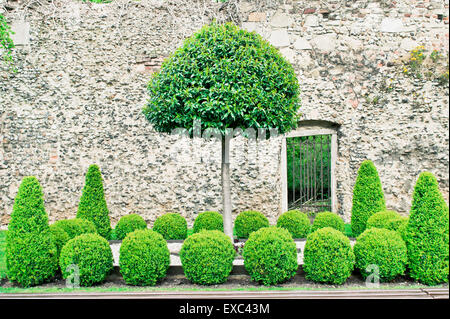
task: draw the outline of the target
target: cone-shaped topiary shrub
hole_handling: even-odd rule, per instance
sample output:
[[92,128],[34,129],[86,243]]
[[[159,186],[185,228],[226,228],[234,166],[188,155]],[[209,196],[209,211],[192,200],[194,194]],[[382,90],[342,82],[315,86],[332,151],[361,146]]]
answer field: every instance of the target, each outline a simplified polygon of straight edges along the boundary
[[154,223],[153,230],[159,233],[167,240],[181,240],[187,238],[187,223],[184,217],[177,213],[167,213],[157,218]]
[[55,274],[57,270],[57,249],[48,224],[48,217],[45,210],[42,189],[38,181],[35,177],[25,177],[22,181],[15,199],[7,234],[6,237],[6,257],[7,275],[10,281],[15,282],[24,287],[27,287],[40,284],[51,279]]
[[251,233],[249,238],[245,244],[243,249],[244,267],[250,275],[252,280],[259,282],[265,285],[271,285],[281,283],[287,281],[295,275],[298,268],[297,257],[297,250],[296,245],[290,233],[287,229],[276,227],[266,227]]
[[[372,274],[379,277],[381,282],[394,280],[398,275],[403,275],[406,269],[407,259],[407,253],[406,244],[398,233],[392,230],[380,228],[369,228],[359,236],[354,246],[354,251],[356,263],[355,265],[360,271],[363,277],[366,278]],[[378,266],[376,273],[372,265]]]
[[145,221],[140,215],[134,214],[130,214],[122,217],[120,219],[115,228],[115,232],[117,240],[122,240],[130,233],[135,231],[136,230],[141,229],[146,229],[147,225]]
[[287,229],[291,234],[293,238],[306,238],[306,237],[310,231],[311,227],[310,220],[308,216],[304,213],[303,213],[298,210],[292,210],[284,213],[278,218],[277,223],[277,227],[281,227]]
[[97,234],[83,234],[68,241],[63,247],[61,251],[59,262],[63,278],[66,279],[70,276],[73,276],[73,265],[79,268],[79,282],[80,286],[92,286],[93,284],[103,282],[113,267],[113,257],[111,249],[107,240]]
[[224,228],[223,227],[223,218],[221,214],[217,212],[213,211],[206,211],[208,212],[203,212],[198,215],[194,222],[193,228],[193,232],[196,233],[200,232],[202,230],[218,230],[223,232]]
[[90,221],[85,219],[77,218],[72,218],[74,219],[60,220],[51,225],[51,228],[57,228],[61,229],[66,232],[70,240],[80,235],[90,233],[96,234],[97,230],[94,224]]
[[311,231],[313,232],[319,229],[327,227],[330,227],[339,231],[343,233],[345,229],[345,224],[342,218],[336,214],[331,212],[322,212],[318,214],[317,215],[314,220]]
[[109,218],[109,213],[105,199],[104,194],[101,172],[97,165],[91,165],[88,170],[85,180],[85,185],[83,189],[77,213],[77,218],[82,218],[91,221],[95,226],[99,235],[103,236],[104,238],[109,239],[111,231],[110,219]]
[[206,285],[222,283],[226,281],[233,267],[233,262],[236,253],[233,245],[229,237],[222,232],[217,230],[204,230],[188,237],[184,242],[180,252],[180,257],[186,278],[194,283]]
[[154,285],[160,280],[165,277],[170,264],[170,253],[166,241],[161,234],[149,229],[139,229],[128,234],[123,241],[120,248],[120,257],[119,259],[120,271],[126,283],[132,285]]
[[420,174],[414,189],[413,197],[409,220],[406,229],[405,237],[408,253],[410,276],[414,279],[428,285],[433,285],[445,282],[448,282],[449,270],[449,209],[440,192],[437,180],[432,173],[426,172]]
[[334,284],[343,284],[351,274],[354,268],[355,258],[350,242],[349,238],[339,231],[330,227],[324,227],[308,235],[304,250],[304,263],[303,268],[306,274],[306,278],[316,282]]
[[353,201],[351,221],[351,225],[353,236],[357,237],[365,230],[368,218],[378,212],[386,210],[384,195],[378,173],[372,161],[366,160],[361,165],[358,171],[358,175],[356,181],[353,192]]
[[267,218],[261,213],[257,211],[242,211],[236,218],[234,228],[235,226],[235,233],[238,238],[248,238],[251,233],[261,228],[269,226],[269,222]]
[[59,259],[60,253],[63,246],[71,239],[67,233],[65,232],[63,228],[58,226],[59,225],[52,224],[49,228],[57,249],[57,256],[59,261]]

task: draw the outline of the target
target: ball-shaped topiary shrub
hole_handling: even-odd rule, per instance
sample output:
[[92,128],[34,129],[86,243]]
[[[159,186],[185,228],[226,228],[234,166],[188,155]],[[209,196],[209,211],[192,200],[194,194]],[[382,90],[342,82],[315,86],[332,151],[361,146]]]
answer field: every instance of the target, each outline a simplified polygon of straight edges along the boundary
[[224,228],[223,227],[223,218],[221,214],[217,212],[213,211],[206,211],[208,212],[203,212],[198,215],[194,222],[193,228],[193,232],[196,233],[200,232],[202,230],[218,230],[223,232]]
[[318,213],[313,222],[312,228],[311,231],[313,232],[319,229],[327,227],[330,227],[339,231],[343,233],[345,229],[345,224],[342,218],[336,214],[331,212],[320,212],[322,213]]
[[269,227],[269,222],[267,218],[261,213],[257,211],[243,211],[236,217],[235,222],[235,233],[238,238],[248,238],[251,233],[265,227]]
[[54,224],[49,227],[49,228],[54,241],[57,249],[57,256],[59,261],[59,259],[60,253],[62,248],[70,239],[69,235],[65,232],[63,228],[58,226]]
[[130,233],[136,230],[141,229],[146,229],[147,225],[145,221],[140,215],[134,214],[131,214],[121,217],[115,228],[115,233],[117,240],[122,240]]
[[[394,279],[399,275],[403,275],[406,269],[407,259],[407,252],[406,245],[400,235],[396,231],[380,228],[369,228],[358,237],[354,247],[355,261],[356,259],[355,267],[359,269],[364,278],[372,274],[378,275],[381,282],[390,281]],[[376,274],[372,265],[378,266]]]
[[408,264],[410,271],[410,276],[414,279],[428,285],[433,285],[445,282],[448,282],[449,270],[449,209],[439,189],[438,182],[432,173],[426,172],[420,174],[414,189],[412,204],[408,223],[406,229],[405,239],[408,251]]
[[107,239],[110,239],[111,228],[108,209],[104,195],[102,176],[99,167],[96,165],[90,165],[85,178],[85,185],[83,189],[81,198],[80,200],[76,217],[89,220],[95,225],[98,234]]
[[231,272],[236,252],[230,238],[220,231],[216,230],[204,230],[188,237],[184,242],[180,252],[180,257],[186,278],[194,283],[204,285],[217,284],[225,282]]
[[390,225],[390,221],[393,219],[397,219],[401,217],[396,211],[388,210],[384,210],[386,211],[381,211],[376,213],[369,217],[366,228],[368,229],[371,228],[380,228],[389,229]]
[[405,242],[406,244],[406,232],[408,224],[409,219],[410,218],[401,216],[398,220],[396,219],[391,220],[390,223],[390,227],[389,229],[397,231]]
[[265,285],[271,285],[281,283],[287,281],[295,275],[298,268],[297,257],[297,250],[296,245],[290,233],[287,229],[276,227],[266,227],[252,233],[244,246],[243,252],[244,266],[253,281],[259,282]]
[[45,210],[42,189],[38,181],[35,177],[25,177],[22,181],[15,199],[13,209],[6,236],[6,260],[7,276],[10,281],[15,282],[24,287],[34,286],[50,280],[56,273],[58,264],[57,261],[57,248],[53,237],[50,231],[48,223],[48,217]]
[[170,264],[170,253],[166,241],[161,234],[149,229],[144,230],[140,229],[132,232],[127,235],[123,241],[120,248],[120,255],[119,259],[120,271],[126,283],[132,285],[154,285],[160,280],[165,277]]
[[71,276],[74,270],[72,265],[78,267],[79,273],[80,286],[91,286],[94,284],[104,281],[107,276],[113,268],[113,257],[111,249],[107,240],[97,234],[83,234],[68,241],[63,247],[61,251],[59,262],[63,278],[66,279]]
[[303,268],[306,274],[306,278],[315,282],[334,284],[343,284],[351,274],[353,270],[355,261],[355,257],[351,247],[349,238],[339,231],[330,227],[324,227],[308,235],[304,250],[304,263]]
[[277,223],[277,227],[281,227],[287,229],[291,234],[293,238],[305,238],[310,231],[311,227],[309,218],[306,214],[301,212],[297,210],[292,210],[284,213],[278,218]]
[[74,219],[60,220],[51,225],[52,228],[59,228],[65,231],[69,237],[70,240],[80,235],[89,233],[96,234],[97,232],[95,225],[91,222],[85,219],[77,218],[72,218]]
[[353,200],[351,221],[351,225],[353,236],[358,237],[366,228],[367,220],[374,214],[378,212],[386,210],[384,195],[382,188],[380,179],[376,168],[372,162],[366,159],[361,165],[358,171],[358,175],[356,181],[353,192]]
[[154,223],[153,230],[159,233],[167,240],[181,240],[187,238],[187,223],[184,217],[177,213],[167,213],[157,218]]

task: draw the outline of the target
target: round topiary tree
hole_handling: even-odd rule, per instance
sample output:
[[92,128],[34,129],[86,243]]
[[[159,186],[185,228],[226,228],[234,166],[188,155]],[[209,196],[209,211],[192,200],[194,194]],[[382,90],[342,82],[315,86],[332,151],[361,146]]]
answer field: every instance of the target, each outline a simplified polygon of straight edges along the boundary
[[170,264],[170,253],[166,241],[161,234],[149,229],[139,229],[128,234],[123,241],[120,248],[120,255],[119,259],[120,271],[126,283],[132,285],[154,285],[160,280],[165,277]]
[[115,228],[115,233],[118,240],[122,240],[130,233],[135,231],[136,230],[141,229],[146,229],[147,225],[145,221],[140,215],[134,214],[130,214],[122,217],[120,219]]
[[153,230],[159,233],[167,240],[181,240],[187,238],[187,223],[184,217],[177,213],[167,213],[157,218],[154,223]]
[[78,267],[79,271],[80,286],[91,286],[96,283],[103,282],[113,268],[113,257],[111,249],[107,240],[97,234],[83,234],[68,241],[62,248],[60,256],[59,263],[64,280],[65,279],[72,275],[73,269],[67,266],[75,265]]
[[428,285],[433,285],[445,282],[448,282],[449,270],[449,209],[439,189],[438,182],[432,173],[425,172],[420,174],[414,189],[413,197],[409,220],[406,227],[405,238],[408,251],[408,255],[410,274],[412,278]]
[[406,244],[398,233],[391,230],[380,228],[370,228],[365,231],[358,237],[354,247],[355,260],[356,260],[355,266],[359,269],[363,277],[366,278],[375,270],[370,266],[375,264],[378,268],[378,275],[381,282],[390,281],[394,279],[399,275],[403,275],[406,269],[407,259],[407,253]]
[[292,210],[286,212],[279,216],[277,223],[277,227],[281,227],[287,229],[291,234],[293,238],[306,238],[306,237],[310,231],[311,227],[309,218],[306,214],[301,212],[298,210]]
[[59,259],[60,253],[62,248],[70,239],[69,235],[65,232],[63,228],[54,224],[49,227],[49,228],[54,241],[57,249],[57,257],[59,261]]
[[244,266],[253,281],[260,282],[265,285],[271,285],[284,282],[295,276],[298,267],[297,258],[297,250],[296,245],[290,233],[287,229],[276,227],[266,227],[251,233],[249,238],[245,244],[243,250]]
[[77,218],[72,218],[74,219],[60,220],[51,225],[51,228],[59,228],[65,232],[69,237],[70,240],[80,235],[89,233],[96,234],[97,230],[94,224],[90,221],[85,219]]
[[266,139],[266,129],[273,129],[282,134],[289,131],[297,126],[298,110],[300,105],[298,81],[293,68],[279,52],[258,34],[243,30],[232,24],[221,25],[214,23],[206,26],[185,41],[183,46],[175,51],[163,64],[160,72],[154,74],[148,86],[150,96],[148,105],[142,110],[146,117],[157,131],[170,133],[182,131],[185,136],[201,136],[198,131],[205,129],[203,137],[217,136],[222,142],[222,183],[224,231],[232,239],[232,228],[229,151],[231,138],[245,130],[244,136],[256,137],[256,131]]
[[53,237],[50,231],[48,223],[48,217],[45,210],[42,189],[38,181],[35,177],[25,177],[22,181],[15,199],[6,237],[6,263],[8,279],[13,282],[17,282],[20,286],[27,287],[37,285],[49,280],[54,276],[57,270],[57,248]]
[[235,224],[235,233],[238,238],[248,238],[251,233],[265,227],[269,227],[269,222],[267,218],[261,213],[257,211],[243,211],[236,217]]
[[342,218],[336,214],[331,212],[320,212],[322,213],[318,213],[314,220],[311,231],[313,232],[319,229],[327,227],[330,227],[344,233],[345,228],[345,224]]
[[85,185],[83,189],[77,213],[77,218],[82,218],[93,222],[97,230],[98,234],[107,239],[110,239],[111,228],[108,209],[104,195],[104,193],[101,173],[98,165],[90,165],[85,180]]
[[367,219],[367,224],[366,229],[375,228],[379,228],[390,229],[388,228],[391,224],[390,221],[394,219],[396,219],[400,218],[400,215],[395,211],[389,210],[385,210],[387,211],[381,211],[376,213],[369,217],[368,221]]
[[186,278],[194,283],[206,285],[224,283],[231,272],[236,252],[230,238],[220,231],[216,230],[204,230],[188,237],[184,242],[180,252],[180,257]]
[[350,242],[349,238],[339,231],[330,227],[324,227],[308,235],[304,250],[304,263],[303,268],[306,274],[306,278],[316,282],[334,284],[343,284],[351,274],[354,268],[355,258]]
[[222,215],[217,212],[213,211],[206,211],[208,212],[203,212],[198,215],[194,222],[193,228],[193,232],[196,233],[200,232],[202,230],[218,230],[223,232],[224,231],[223,224],[223,220]]
[[353,192],[353,202],[351,214],[351,225],[353,236],[357,237],[365,230],[368,218],[378,212],[386,210],[384,195],[379,177],[376,168],[372,162],[366,159],[361,165],[358,171],[358,175],[356,181]]

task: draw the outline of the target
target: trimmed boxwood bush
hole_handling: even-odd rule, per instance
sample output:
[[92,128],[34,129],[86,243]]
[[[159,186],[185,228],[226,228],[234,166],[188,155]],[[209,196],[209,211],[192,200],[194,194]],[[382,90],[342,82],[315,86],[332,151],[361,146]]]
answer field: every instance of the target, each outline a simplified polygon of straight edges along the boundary
[[66,279],[73,274],[73,270],[67,266],[75,265],[78,267],[79,271],[80,286],[91,286],[94,284],[104,281],[107,276],[113,268],[113,257],[111,249],[107,240],[97,234],[83,234],[68,241],[63,247],[61,251],[59,262],[63,278]]
[[250,275],[252,280],[259,282],[265,285],[271,285],[281,283],[287,281],[295,275],[298,268],[297,257],[297,252],[296,245],[290,233],[287,229],[276,227],[266,227],[252,233],[244,246],[243,252],[244,266],[247,271]]
[[309,217],[304,213],[303,213],[298,210],[292,210],[284,213],[278,218],[277,223],[277,227],[281,227],[287,229],[291,234],[295,238],[305,238],[309,233],[311,228],[310,221]]
[[63,228],[54,224],[49,227],[49,228],[54,241],[57,249],[57,256],[59,260],[60,253],[62,248],[70,239],[69,235],[63,230]]
[[303,268],[306,274],[306,278],[315,282],[334,284],[343,284],[351,274],[354,268],[355,258],[350,242],[349,238],[339,231],[330,227],[324,227],[308,235],[304,250],[304,263]]
[[381,211],[376,213],[369,217],[368,221],[367,222],[367,229],[372,228],[379,228],[390,229],[391,224],[390,221],[394,219],[398,219],[400,216],[396,211],[388,210],[384,211]]
[[76,217],[86,219],[90,221],[95,225],[98,234],[107,239],[110,239],[111,228],[108,209],[104,195],[104,193],[101,173],[98,165],[91,165],[89,168],[85,178],[85,185],[83,189]]
[[438,182],[432,173],[425,172],[420,174],[414,189],[413,198],[408,224],[407,224],[405,237],[408,253],[410,276],[414,279],[428,285],[433,285],[445,282],[448,282],[449,270],[449,209],[439,189]]
[[186,278],[194,283],[204,285],[217,284],[225,282],[231,272],[236,252],[230,238],[220,231],[216,230],[204,230],[188,237],[184,242],[180,251],[180,257]]
[[400,235],[396,231],[380,228],[372,228],[368,229],[358,237],[354,247],[354,251],[356,263],[355,265],[360,271],[363,277],[365,278],[372,273],[373,269],[366,268],[371,265],[377,265],[379,270],[379,278],[381,282],[386,281],[390,281],[394,279],[399,275],[403,275],[406,269],[407,259],[407,252],[406,245]]
[[126,283],[132,285],[154,285],[160,280],[165,277],[170,264],[170,253],[166,241],[161,234],[149,229],[144,230],[140,229],[132,232],[127,235],[123,241],[120,248],[120,257],[119,259],[120,271]]
[[359,236],[366,228],[367,221],[369,217],[378,212],[386,210],[384,195],[378,173],[372,161],[366,160],[361,165],[358,171],[358,175],[356,181],[353,192],[353,200],[351,222],[352,232],[355,237]]
[[187,238],[187,223],[184,217],[177,213],[167,213],[157,218],[154,223],[153,230],[159,233],[167,240],[181,240]]
[[313,232],[319,229],[327,227],[330,227],[344,233],[345,228],[345,224],[342,218],[336,214],[331,212],[320,212],[322,213],[318,213],[314,220],[311,231]]
[[51,225],[52,228],[59,228],[66,232],[70,240],[80,235],[90,233],[96,234],[97,232],[95,225],[91,222],[87,220],[79,218],[72,218],[74,219],[60,220]]
[[194,222],[193,228],[193,232],[196,233],[200,232],[202,230],[218,230],[223,232],[224,231],[223,224],[223,218],[221,214],[217,212],[213,211],[206,211],[208,212],[203,212],[198,215]]
[[22,181],[15,199],[6,237],[6,258],[7,276],[10,281],[15,282],[24,287],[27,287],[40,284],[49,280],[56,274],[58,264],[57,261],[57,248],[53,237],[50,231],[48,223],[48,217],[45,210],[42,189],[38,181],[35,177],[25,177]]
[[146,229],[147,225],[145,221],[140,215],[134,214],[130,214],[125,216],[121,217],[115,228],[115,233],[117,240],[123,240],[127,235],[128,234],[136,230],[141,229]]
[[251,233],[261,228],[269,226],[269,222],[267,218],[261,213],[257,211],[242,211],[236,218],[234,227],[237,238],[248,238]]

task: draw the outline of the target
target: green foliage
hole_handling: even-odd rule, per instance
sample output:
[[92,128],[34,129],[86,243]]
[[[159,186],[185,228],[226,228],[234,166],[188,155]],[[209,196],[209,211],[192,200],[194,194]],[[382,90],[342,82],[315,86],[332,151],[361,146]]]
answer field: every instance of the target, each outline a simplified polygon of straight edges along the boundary
[[230,23],[222,25],[212,23],[204,27],[185,41],[182,47],[176,50],[163,64],[160,72],[154,74],[148,85],[148,89],[150,97],[147,105],[142,112],[157,131],[169,133],[178,128],[185,128],[192,135],[194,120],[200,120],[203,129],[210,128],[217,132],[224,134],[227,128],[255,129],[262,128],[277,128],[279,133],[284,133],[297,126],[297,112],[300,103],[298,81],[293,68],[285,59],[277,49],[272,46],[258,34],[245,31]]
[[115,238],[118,240],[122,240],[130,233],[136,230],[141,229],[146,229],[147,225],[145,221],[140,215],[134,214],[131,214],[121,217],[115,228]]
[[0,281],[5,278],[7,277],[6,262],[6,257],[5,253],[6,247],[6,232],[8,231],[4,231],[0,230]]
[[277,223],[277,227],[281,227],[287,229],[291,234],[293,238],[306,238],[311,229],[310,220],[306,214],[301,212],[298,210],[292,210],[284,213],[278,218]]
[[385,210],[387,211],[381,211],[376,213],[369,217],[367,221],[367,229],[372,228],[379,228],[390,229],[391,224],[391,220],[395,219],[399,219],[401,216],[395,211],[389,210]]
[[97,231],[94,224],[88,220],[83,219],[79,218],[73,218],[75,219],[61,220],[57,221],[50,227],[55,228],[59,228],[66,232],[70,240],[82,234],[92,233],[96,235]]
[[360,235],[366,228],[366,224],[369,217],[375,213],[386,209],[384,195],[378,173],[372,161],[366,160],[361,165],[358,171],[358,175],[356,181],[353,192],[353,201],[351,221],[353,235],[356,237]]
[[193,228],[193,232],[196,233],[200,232],[202,230],[218,230],[223,232],[224,231],[223,224],[223,218],[221,214],[217,212],[213,211],[206,211],[208,212],[203,212],[198,215],[194,222]]
[[177,213],[168,213],[158,217],[154,223],[153,230],[159,233],[167,240],[179,240],[187,238],[187,223],[184,217]]
[[312,230],[311,231],[313,232],[319,229],[327,227],[330,227],[344,233],[345,229],[345,225],[343,220],[341,217],[334,213],[330,212],[320,212],[315,218],[312,226]]
[[267,218],[261,213],[256,211],[244,211],[237,216],[235,220],[235,227],[234,225],[235,233],[237,238],[248,238],[251,233],[261,228],[269,226],[269,222]]
[[249,238],[245,244],[243,250],[244,266],[253,281],[260,282],[265,285],[271,285],[281,283],[287,281],[295,275],[298,268],[297,257],[297,250],[296,245],[290,233],[287,229],[276,227],[266,227],[251,233]]
[[316,282],[334,284],[343,284],[351,274],[354,268],[355,258],[349,239],[341,232],[330,227],[324,227],[308,235],[304,250],[304,263],[303,268],[306,274],[306,278]]
[[65,232],[63,228],[58,226],[59,225],[52,224],[49,228],[55,244],[57,249],[57,256],[59,260],[60,253],[62,248],[70,239],[69,235]]
[[420,175],[415,186],[409,220],[406,229],[405,238],[408,251],[408,255],[410,272],[410,277],[428,285],[433,285],[445,282],[448,282],[449,270],[449,209],[439,189],[438,182],[432,173],[423,171]]
[[166,241],[161,234],[149,229],[139,229],[127,235],[123,241],[120,248],[120,260],[119,258],[120,271],[126,283],[132,285],[154,285],[160,280],[165,277],[170,264],[170,253]]
[[348,237],[353,237],[353,234],[351,228],[351,224],[345,224],[344,227],[344,234]]
[[109,213],[105,199],[104,194],[101,172],[97,165],[91,165],[88,170],[84,187],[78,208],[77,217],[80,218],[86,219],[94,223],[97,230],[98,234],[107,239],[109,239],[111,230],[110,222],[108,214]]
[[13,63],[12,50],[15,47],[12,38],[11,40],[11,35],[15,33],[13,32],[12,32],[10,27],[7,22],[5,17],[1,14],[0,15],[0,52],[2,52],[2,58],[5,64],[6,64],[11,67],[14,72],[17,70],[13,67]]
[[188,237],[184,242],[180,252],[180,257],[186,278],[194,283],[206,285],[224,283],[228,277],[233,267],[233,262],[236,253],[233,245],[229,237],[222,232],[217,230],[204,230]]
[[381,282],[390,281],[405,273],[407,261],[407,253],[406,244],[398,233],[392,230],[377,228],[369,228],[359,236],[354,246],[354,251],[356,263],[355,267],[359,269],[363,277],[367,278],[370,274],[374,274],[374,269],[371,265],[378,265],[378,275]]
[[40,284],[51,279],[55,275],[57,268],[57,249],[48,225],[48,217],[45,210],[42,189],[38,181],[35,177],[25,177],[22,181],[15,199],[6,238],[6,252],[7,274],[10,281],[15,282],[24,287],[27,287]]
[[107,240],[97,234],[83,234],[72,239],[63,246],[60,256],[59,262],[63,278],[66,279],[73,274],[72,264],[78,266],[79,272],[80,286],[91,286],[96,283],[103,282],[113,268],[113,257],[111,249]]

